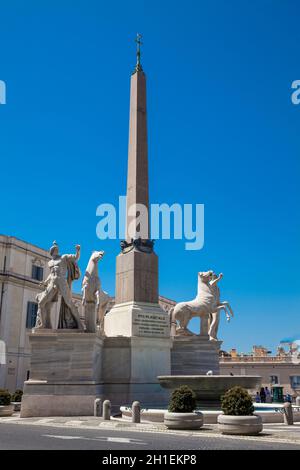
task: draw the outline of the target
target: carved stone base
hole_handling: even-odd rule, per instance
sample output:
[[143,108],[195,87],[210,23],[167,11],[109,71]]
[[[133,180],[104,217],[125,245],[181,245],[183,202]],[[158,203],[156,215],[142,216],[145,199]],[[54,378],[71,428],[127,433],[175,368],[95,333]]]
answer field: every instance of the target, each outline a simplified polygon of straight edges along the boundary
[[198,375],[205,374],[209,371],[211,371],[215,374],[219,374],[219,352],[222,341],[210,341],[208,336],[195,335],[193,336],[178,336],[174,337],[173,346],[171,352],[171,375]]
[[170,327],[168,314],[162,309],[158,303],[150,303],[132,301],[114,305],[112,309],[106,314],[104,321],[104,327],[105,335],[109,337],[121,336],[132,337],[149,337],[170,338]]
[[93,405],[95,398],[99,397],[101,392],[102,355],[103,339],[96,334],[90,333],[83,333],[77,330],[50,330],[40,329],[34,331],[29,337],[32,352],[31,361],[30,379],[24,383],[24,393],[21,408],[21,417],[40,416],[62,416],[93,415]]
[[131,405],[133,401],[137,400],[141,402],[141,406],[145,408],[167,404],[168,392],[162,389],[158,383],[157,376],[170,373],[170,360],[171,338],[124,337],[120,336],[117,337],[106,337],[104,341],[103,356],[103,370],[102,374],[103,384],[103,396],[111,401],[114,410],[119,409],[120,406]]
[[158,375],[170,374],[170,359],[171,339],[166,337],[128,337],[124,336],[102,337],[94,333],[83,333],[76,330],[49,330],[41,329],[35,331],[29,337],[32,353],[30,379],[24,383],[24,392],[21,408],[21,417],[40,416],[86,416],[93,415],[93,407],[95,398],[110,399],[113,412],[118,412],[121,405],[131,405],[133,401],[137,400],[141,402],[142,407],[153,407],[167,405],[168,391],[163,390],[160,386],[157,379]]

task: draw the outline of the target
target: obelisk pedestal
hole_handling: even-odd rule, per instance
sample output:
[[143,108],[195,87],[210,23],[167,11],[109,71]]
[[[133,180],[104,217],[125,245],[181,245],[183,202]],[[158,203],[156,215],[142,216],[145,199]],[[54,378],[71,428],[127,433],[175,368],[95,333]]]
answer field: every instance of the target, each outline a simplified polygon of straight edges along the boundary
[[[116,271],[116,303],[112,310],[105,316],[105,334],[108,336],[141,336],[144,334],[147,336],[154,334],[153,328],[155,328],[153,321],[156,315],[158,315],[158,321],[162,326],[162,330],[156,325],[158,336],[169,336],[169,322],[167,314],[162,310],[158,303],[158,257],[154,252],[144,253],[133,247],[128,253],[122,253],[117,256]],[[146,315],[151,314],[151,322],[148,321],[149,325],[144,324],[142,312]]]

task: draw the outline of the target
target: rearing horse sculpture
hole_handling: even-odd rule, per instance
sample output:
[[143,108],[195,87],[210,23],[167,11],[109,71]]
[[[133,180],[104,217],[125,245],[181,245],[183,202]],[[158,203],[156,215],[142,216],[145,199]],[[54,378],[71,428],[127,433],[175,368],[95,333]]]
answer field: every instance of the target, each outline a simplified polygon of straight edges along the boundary
[[82,302],[84,306],[86,327],[86,332],[96,332],[97,318],[100,326],[100,332],[104,335],[104,319],[106,308],[110,299],[109,295],[101,289],[101,283],[98,272],[98,262],[104,257],[104,251],[94,251],[91,256],[86,269],[82,284],[82,289],[83,293]]
[[[228,321],[232,315],[233,317],[233,312],[228,302],[220,302],[220,296],[219,289],[217,285],[218,281],[222,279],[223,275],[216,276],[213,271],[198,272],[198,286],[197,295],[195,299],[191,301],[181,302],[177,304],[170,312],[171,326],[171,335],[194,335],[187,327],[190,320],[195,317],[200,317],[200,322],[201,326],[200,331],[200,335],[209,335],[210,340],[217,340],[217,332],[219,321],[219,315],[222,308],[225,312]],[[178,320],[179,326],[176,325]],[[229,313],[225,310],[228,309]]]

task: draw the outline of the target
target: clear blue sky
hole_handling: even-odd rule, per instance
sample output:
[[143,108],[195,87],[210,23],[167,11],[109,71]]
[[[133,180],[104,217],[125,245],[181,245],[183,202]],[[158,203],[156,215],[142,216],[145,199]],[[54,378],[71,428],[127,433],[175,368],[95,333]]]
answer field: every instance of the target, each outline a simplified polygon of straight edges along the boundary
[[222,298],[230,301],[237,316],[229,326],[222,321],[220,335],[224,340],[224,348],[235,347],[244,352],[260,342],[273,349],[282,338],[300,333],[299,168],[299,142],[300,106],[291,105],[291,82],[300,78],[299,46],[300,40],[300,5],[297,0],[143,1],[50,0],[4,1],[0,4],[1,29],[0,79],[7,83],[7,105],[0,106],[1,204],[0,233],[17,236],[47,249],[56,238],[63,252],[70,252],[76,242],[82,245],[81,267],[84,268],[92,249],[104,249],[107,253],[102,265],[103,288],[113,295],[114,286],[115,257],[119,251],[119,241],[100,242],[96,236],[96,206],[103,202],[116,203],[119,195],[125,195],[128,134],[129,82],[135,59],[134,36],[140,31],[144,37],[142,62],[148,78],[149,154],[151,202],[205,203],[205,246],[200,252],[185,251],[183,241],[160,241],[155,245],[160,261],[160,293],[180,301],[191,299],[196,293],[197,271],[212,269],[225,274],[221,286]]

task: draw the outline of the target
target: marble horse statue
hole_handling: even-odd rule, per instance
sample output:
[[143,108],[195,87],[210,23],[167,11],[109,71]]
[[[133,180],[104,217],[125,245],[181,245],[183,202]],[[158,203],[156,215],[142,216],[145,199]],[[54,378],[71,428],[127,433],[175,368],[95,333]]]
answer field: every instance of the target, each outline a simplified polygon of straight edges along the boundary
[[198,287],[196,299],[190,301],[180,302],[170,311],[171,335],[174,336],[194,335],[187,327],[192,318],[196,317],[200,317],[200,335],[209,335],[210,340],[217,340],[217,335],[219,323],[220,311],[224,309],[228,322],[233,314],[231,307],[227,301],[220,302],[220,292],[217,284],[223,276],[221,273],[218,277],[213,271],[198,272]]
[[100,334],[104,334],[104,318],[110,298],[108,294],[102,290],[98,270],[98,262],[104,257],[104,251],[94,251],[91,256],[88,263],[82,283],[82,290],[83,294],[82,299],[82,303],[84,307],[84,311],[86,324],[86,332],[96,332],[97,326],[97,320],[99,323]]

